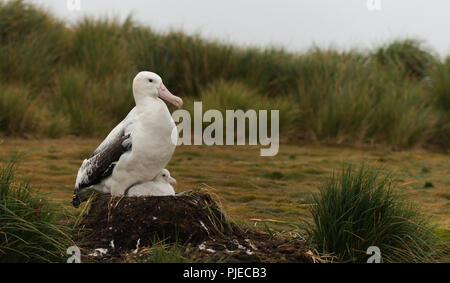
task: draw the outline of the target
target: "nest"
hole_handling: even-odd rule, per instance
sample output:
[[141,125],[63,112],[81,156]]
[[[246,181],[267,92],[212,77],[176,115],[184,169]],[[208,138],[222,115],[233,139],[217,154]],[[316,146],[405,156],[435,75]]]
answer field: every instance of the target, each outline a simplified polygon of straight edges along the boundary
[[305,248],[301,240],[285,240],[279,239],[253,229],[239,227],[228,218],[210,194],[204,191],[197,191],[164,197],[113,197],[109,195],[96,195],[91,201],[89,209],[79,225],[78,245],[85,250],[108,249],[109,257],[132,251],[136,252],[140,247],[151,247],[156,243],[177,243],[187,248],[191,257],[197,256],[204,259],[206,255],[209,261],[248,262],[277,262],[281,261],[296,262],[314,262],[313,254]]

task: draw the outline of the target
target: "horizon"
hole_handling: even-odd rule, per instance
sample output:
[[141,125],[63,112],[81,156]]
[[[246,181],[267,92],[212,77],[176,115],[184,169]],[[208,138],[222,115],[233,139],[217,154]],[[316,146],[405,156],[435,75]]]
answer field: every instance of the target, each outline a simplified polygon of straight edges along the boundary
[[[450,39],[446,34],[450,21],[446,15],[450,9],[450,3],[443,0],[435,0],[433,4],[418,0],[400,0],[393,2],[382,0],[351,0],[344,2],[329,0],[305,0],[301,2],[286,0],[277,1],[269,0],[248,0],[239,2],[235,0],[224,2],[201,0],[193,2],[182,2],[174,0],[153,0],[149,1],[133,0],[126,1],[112,0],[107,2],[103,0],[80,1],[82,9],[68,9],[67,1],[55,0],[31,0],[27,2],[34,3],[52,12],[59,18],[73,22],[85,16],[104,17],[118,17],[121,21],[131,14],[134,20],[159,32],[166,32],[172,30],[180,30],[190,35],[197,34],[205,38],[238,45],[266,48],[273,47],[283,48],[290,52],[304,52],[314,46],[343,50],[360,49],[367,50],[400,39],[412,38],[423,42],[423,46],[442,58],[450,56]],[[165,13],[152,12],[159,9]]]

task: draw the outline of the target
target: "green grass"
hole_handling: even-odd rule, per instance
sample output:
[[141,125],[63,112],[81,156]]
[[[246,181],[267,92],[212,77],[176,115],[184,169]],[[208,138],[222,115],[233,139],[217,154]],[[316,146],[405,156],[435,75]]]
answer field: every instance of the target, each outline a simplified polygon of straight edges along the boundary
[[439,239],[433,232],[434,228],[429,224],[429,220],[418,209],[416,205],[405,200],[395,189],[389,176],[379,176],[378,169],[361,167],[358,171],[350,167],[345,167],[338,176],[334,175],[320,188],[320,192],[313,196],[311,210],[314,223],[310,226],[308,232],[310,241],[316,245],[322,253],[334,255],[339,262],[366,262],[368,257],[366,252],[369,247],[376,246],[380,248],[383,262],[433,262],[439,257]]
[[[75,134],[82,132],[88,135],[103,134],[112,129],[115,124],[125,117],[132,107],[132,95],[131,88],[121,79],[113,80],[108,78],[103,81],[95,81],[89,80],[87,74],[83,72],[72,69],[64,72],[57,76],[53,94],[52,97],[54,104],[50,110],[55,117],[63,116],[68,118],[70,125],[70,133]],[[109,105],[105,109],[103,105]]]
[[14,164],[12,163],[7,166],[0,169],[0,262],[64,262],[67,248],[74,245],[69,235],[71,231],[68,225],[64,224],[68,220],[67,215],[63,214],[60,207],[50,203],[45,199],[38,195],[26,184],[22,184],[15,182],[13,172],[14,168]]
[[33,105],[34,102],[30,96],[29,89],[22,87],[16,87],[11,85],[5,86],[0,84],[0,132],[3,132],[7,134],[14,134],[27,132],[29,133],[33,133],[39,130],[38,127],[41,116],[37,106]]
[[278,171],[274,171],[269,173],[264,174],[264,177],[271,179],[277,180],[282,179],[285,177],[284,174]]
[[151,257],[150,262],[155,263],[180,263],[184,262],[182,254],[184,248],[177,243],[170,245],[166,245],[159,243],[161,244],[154,244],[151,249]]
[[104,80],[113,77],[132,69],[131,61],[127,54],[126,38],[123,37],[127,35],[131,23],[127,21],[122,24],[117,21],[110,21],[106,19],[101,19],[97,20],[88,18],[85,18],[77,23],[74,29],[73,40],[72,39],[73,46],[70,58],[72,65],[82,70],[90,77],[96,78],[96,80]]
[[432,86],[432,96],[436,105],[446,112],[447,114],[450,109],[450,83],[449,79],[450,73],[450,56],[444,62],[438,65],[437,71],[433,73],[432,78],[433,83]]
[[405,77],[394,66],[384,66],[376,60],[371,60],[356,53],[342,54],[317,50],[308,54],[308,66],[298,79],[302,81],[297,97],[300,112],[298,126],[315,139],[341,143],[363,143],[367,144],[376,143],[406,148],[416,145],[423,145],[436,135],[441,115],[435,111],[434,106],[429,104],[425,98],[425,90],[423,84]]
[[23,84],[31,86],[37,91],[36,95],[39,94],[39,90],[50,86],[54,75],[64,66],[66,57],[64,55],[70,48],[70,33],[68,33],[64,23],[45,11],[31,4],[21,1],[0,1],[0,62],[0,72],[1,80],[10,83]]
[[403,41],[397,40],[388,45],[380,47],[373,56],[375,57],[377,61],[384,65],[392,65],[401,70],[404,75],[420,79],[428,75],[430,70],[436,63],[436,59],[431,55],[429,51],[424,49],[420,41],[408,39]]
[[[291,97],[272,97],[265,95],[263,91],[258,91],[258,88],[253,88],[242,82],[236,81],[224,81],[220,80],[201,89],[199,97],[187,99],[184,108],[190,112],[192,117],[194,117],[194,101],[202,101],[203,113],[210,109],[215,109],[221,112],[224,119],[224,130],[226,123],[226,110],[242,110],[246,112],[249,110],[255,110],[257,115],[259,115],[258,110],[272,110],[279,110],[279,114],[280,132],[287,133],[294,120],[295,115],[291,115],[296,111],[292,105]],[[271,127],[270,119],[271,115],[269,111],[268,116],[268,126]],[[205,128],[211,123],[204,123]]]
[[[442,61],[418,41],[409,39],[395,41],[371,50],[354,50],[342,52],[337,50],[313,48],[303,53],[290,53],[280,48],[254,48],[237,46],[175,31],[165,33],[157,32],[128,18],[122,22],[113,18],[84,18],[70,25],[32,4],[20,0],[0,1],[0,79],[3,104],[1,110],[18,101],[19,112],[31,116],[37,115],[46,119],[25,118],[34,121],[32,126],[11,112],[0,112],[0,132],[9,135],[24,135],[31,134],[52,137],[58,137],[70,134],[102,137],[132,108],[131,81],[139,70],[151,70],[161,75],[168,89],[186,100],[186,108],[192,111],[192,100],[203,100],[205,109],[214,108],[223,111],[227,109],[279,109],[282,137],[294,141],[316,141],[329,143],[364,144],[380,144],[395,148],[436,147],[447,150],[450,144],[450,115],[449,104],[450,58]],[[27,94],[20,96],[17,86]]]
[[426,181],[424,185],[424,188],[433,188],[434,186],[432,182],[428,181]]

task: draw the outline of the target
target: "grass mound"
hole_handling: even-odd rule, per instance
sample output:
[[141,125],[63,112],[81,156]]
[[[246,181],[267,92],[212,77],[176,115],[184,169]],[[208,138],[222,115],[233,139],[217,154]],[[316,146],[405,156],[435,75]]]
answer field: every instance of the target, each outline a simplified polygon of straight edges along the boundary
[[27,262],[63,262],[66,257],[66,249],[74,244],[69,237],[70,230],[67,225],[62,224],[65,219],[66,215],[58,212],[50,203],[33,193],[28,185],[15,183],[13,179],[13,171],[14,165],[11,164],[0,170],[0,262],[18,262],[22,263]]
[[383,262],[433,262],[438,255],[439,241],[426,217],[420,213],[417,207],[403,199],[400,195],[393,190],[392,183],[388,177],[380,178],[377,172],[373,169],[361,167],[357,172],[348,167],[343,170],[339,176],[333,176],[325,185],[320,188],[320,192],[313,197],[313,203],[311,211],[314,223],[308,230],[310,239],[319,247],[319,251],[336,256],[338,261],[345,262],[365,262],[370,257],[365,253],[369,247],[376,246],[380,249]]
[[[137,254],[139,250],[144,253],[151,248],[155,254],[162,246],[172,244],[189,261],[238,262],[277,262],[281,261],[300,262],[311,262],[312,258],[302,241],[298,240],[275,238],[267,234],[251,229],[241,228],[228,219],[217,203],[213,199],[210,194],[203,191],[197,191],[166,197],[112,197],[108,195],[96,195],[90,205],[88,212],[79,225],[80,231],[79,245],[84,250],[83,254],[92,254],[92,250],[101,249],[109,250],[102,260],[111,261],[123,261],[120,257],[124,255]],[[155,261],[154,256],[146,261]]]

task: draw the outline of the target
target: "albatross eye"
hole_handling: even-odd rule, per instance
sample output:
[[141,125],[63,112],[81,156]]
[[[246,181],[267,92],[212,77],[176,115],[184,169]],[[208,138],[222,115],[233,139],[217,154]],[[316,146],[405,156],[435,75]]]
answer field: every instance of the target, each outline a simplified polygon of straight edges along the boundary
[[153,79],[149,79],[149,82],[152,83],[153,81]]

